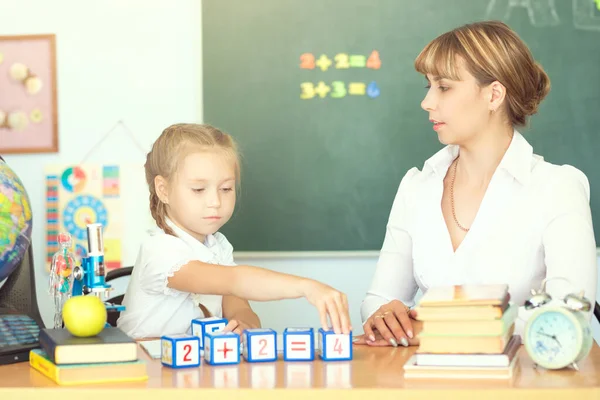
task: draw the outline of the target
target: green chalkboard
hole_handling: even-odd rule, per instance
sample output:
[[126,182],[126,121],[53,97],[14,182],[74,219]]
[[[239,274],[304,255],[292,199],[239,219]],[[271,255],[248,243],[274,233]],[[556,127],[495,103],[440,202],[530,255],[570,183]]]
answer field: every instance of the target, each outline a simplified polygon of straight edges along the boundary
[[[412,166],[422,167],[424,161],[442,147],[419,105],[425,93],[425,81],[413,68],[414,58],[433,37],[465,23],[487,19],[505,20],[524,39],[549,74],[553,86],[550,94],[524,133],[537,152],[553,163],[574,165],[585,172],[592,186],[592,209],[596,220],[596,236],[600,238],[600,171],[597,161],[600,157],[600,15],[595,0],[535,0],[529,1],[483,0],[204,0],[202,8],[204,121],[224,129],[238,140],[243,156],[242,187],[235,215],[223,231],[239,251],[314,251],[377,250],[381,246],[392,201],[402,176]],[[308,98],[321,80],[331,90]],[[301,62],[310,67],[311,53],[319,64],[313,69],[300,68]],[[321,54],[334,62],[324,72]],[[345,56],[337,54],[347,54],[352,67],[344,69]]]

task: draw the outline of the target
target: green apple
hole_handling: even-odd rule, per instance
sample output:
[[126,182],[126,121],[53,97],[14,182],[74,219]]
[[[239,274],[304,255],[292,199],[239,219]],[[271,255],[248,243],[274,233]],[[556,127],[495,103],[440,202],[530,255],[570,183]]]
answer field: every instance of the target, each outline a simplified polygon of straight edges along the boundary
[[97,297],[93,295],[82,295],[72,297],[66,301],[63,307],[63,318],[66,329],[74,336],[83,337],[87,337],[94,336],[101,332],[105,325],[107,320],[107,312],[104,303]]

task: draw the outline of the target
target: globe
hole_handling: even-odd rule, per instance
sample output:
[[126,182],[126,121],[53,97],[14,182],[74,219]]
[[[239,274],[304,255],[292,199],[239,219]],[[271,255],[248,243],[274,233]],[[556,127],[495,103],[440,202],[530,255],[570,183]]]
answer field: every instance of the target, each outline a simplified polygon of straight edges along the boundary
[[0,160],[0,283],[6,278],[17,268],[25,254],[29,246],[31,240],[32,224],[32,216],[29,198],[20,179],[1,158]]

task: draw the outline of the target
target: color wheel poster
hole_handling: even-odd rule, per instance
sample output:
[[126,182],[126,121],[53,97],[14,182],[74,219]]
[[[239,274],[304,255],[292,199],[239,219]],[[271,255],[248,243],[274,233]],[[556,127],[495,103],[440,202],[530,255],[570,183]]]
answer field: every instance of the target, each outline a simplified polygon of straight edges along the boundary
[[51,166],[46,169],[46,217],[47,271],[53,255],[58,249],[57,235],[61,232],[67,232],[71,235],[73,242],[73,249],[79,265],[82,257],[87,256],[87,232],[86,228],[88,224],[99,223],[103,225],[104,259],[106,270],[120,268],[122,264],[122,232],[123,210],[121,198],[120,167],[115,165],[91,165]]

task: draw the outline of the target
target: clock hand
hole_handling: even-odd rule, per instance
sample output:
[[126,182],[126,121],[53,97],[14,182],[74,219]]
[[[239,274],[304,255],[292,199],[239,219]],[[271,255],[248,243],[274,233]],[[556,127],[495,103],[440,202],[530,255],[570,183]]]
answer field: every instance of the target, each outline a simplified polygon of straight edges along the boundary
[[562,346],[558,340],[556,336],[557,335],[550,335],[545,333],[541,331],[536,332],[540,335],[545,336],[554,340],[559,346],[559,347],[563,347]]
[[541,331],[536,332],[540,335],[545,336],[550,338],[555,339],[555,336],[550,335],[545,333]]

